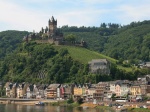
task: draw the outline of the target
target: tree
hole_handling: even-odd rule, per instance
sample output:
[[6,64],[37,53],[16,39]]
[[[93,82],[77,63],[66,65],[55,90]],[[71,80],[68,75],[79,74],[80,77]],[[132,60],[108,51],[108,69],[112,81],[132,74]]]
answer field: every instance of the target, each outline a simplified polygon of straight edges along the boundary
[[72,97],[68,99],[67,102],[69,104],[73,103],[74,101]]
[[83,102],[83,98],[78,98],[77,101],[78,104],[82,104]]
[[77,37],[76,35],[72,34],[68,34],[65,38],[66,41],[71,42],[75,42]]
[[100,27],[102,28],[106,28],[107,25],[105,23],[101,23]]

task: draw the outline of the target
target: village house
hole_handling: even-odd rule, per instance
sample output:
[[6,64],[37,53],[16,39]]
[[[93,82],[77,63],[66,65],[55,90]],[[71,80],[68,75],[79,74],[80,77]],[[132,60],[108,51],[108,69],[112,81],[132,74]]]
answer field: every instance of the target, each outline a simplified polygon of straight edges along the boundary
[[118,84],[116,84],[115,87],[115,92],[116,96],[121,96],[121,86]]
[[8,81],[5,85],[5,87],[4,87],[6,91],[6,96],[9,97],[10,97],[10,89],[12,89],[13,84],[9,82]]
[[129,95],[131,102],[132,100],[135,101],[137,97],[137,96],[141,96],[142,94],[141,95],[141,90],[140,83],[135,82],[131,85],[130,90],[131,95]]
[[115,88],[117,81],[110,81],[109,84],[110,88],[110,92],[111,91],[115,93]]
[[26,92],[27,90],[26,97],[26,98],[31,99],[29,98],[33,98],[33,90],[34,86],[31,84],[27,87]]
[[82,87],[82,96],[85,97],[86,97],[86,85],[83,84]]
[[23,90],[22,84],[19,84],[17,88],[17,98],[23,98],[23,91],[22,88]]
[[115,94],[114,92],[110,91],[104,91],[104,96],[103,101],[112,101],[112,97],[114,93]]
[[89,88],[88,91],[87,98],[88,100],[92,100],[95,99],[95,95],[94,97],[96,91],[95,88]]
[[93,98],[97,100],[98,101],[103,101],[104,99],[104,92],[106,91],[110,91],[109,82],[99,82],[96,86],[94,96],[93,94]]
[[[143,77],[138,77],[136,83],[141,83],[140,84],[141,90],[141,94],[144,95],[145,95],[149,96],[150,90],[150,75],[147,75]],[[137,81],[138,81],[139,82],[137,82]]]
[[38,85],[34,84],[33,87],[33,94],[32,98],[39,99],[40,98],[39,93],[38,87],[41,85]]
[[16,87],[17,89],[17,83],[13,83],[15,84],[12,84],[12,88],[10,88],[10,98],[16,98],[17,96]]
[[17,87],[17,98],[26,98],[27,96],[27,89],[29,85],[30,84],[23,82],[25,83],[18,84]]
[[65,95],[65,86],[64,88],[63,84],[61,84],[60,88],[57,88],[57,98],[62,99],[64,99]]
[[82,89],[81,85],[75,85],[74,88],[73,92],[74,94],[74,98],[82,97]]
[[39,85],[37,89],[38,89],[38,96],[35,97],[39,99],[41,98],[45,98],[45,93],[46,95],[45,90],[47,87],[45,84],[40,84],[42,85]]
[[90,73],[101,74],[105,75],[109,75],[110,73],[110,64],[108,60],[106,59],[92,59],[92,61],[88,62],[89,66],[89,69]]
[[147,85],[148,84],[142,84],[140,85],[141,89],[141,93],[142,95],[146,95],[147,93],[147,88],[148,90]]
[[83,84],[82,89],[82,95],[84,100],[87,99],[88,95],[88,92],[90,88],[91,84],[86,83],[88,84]]
[[47,99],[56,99],[57,97],[57,95],[58,97],[60,93],[57,92],[59,92],[57,88],[58,88],[62,85],[58,84],[51,84],[47,87],[46,91],[47,89]]
[[[71,90],[68,90],[72,88],[68,87],[67,88],[67,89],[65,89],[66,87],[67,86],[65,86],[62,84],[61,83],[60,87],[57,88],[57,99],[61,100],[59,99],[65,99],[66,97],[64,96],[68,95],[66,96],[70,98],[69,94],[70,96],[71,94],[72,93],[68,93],[69,92],[71,92]],[[67,94],[66,91],[67,90],[67,92]]]
[[146,95],[149,97],[150,97],[150,85],[147,85]]
[[145,75],[147,76],[139,77],[138,76],[137,81],[139,81],[143,84],[147,84],[145,85],[150,84],[150,75]]
[[116,83],[115,90],[116,96],[127,96],[129,94],[130,90],[130,85],[129,81],[125,80],[121,80],[117,82]]
[[[62,97],[60,98],[68,99],[72,97],[73,93],[73,85],[63,85],[63,89],[61,89]],[[62,87],[61,86],[61,88],[62,88]]]
[[102,93],[106,90],[110,90],[109,82],[99,82],[96,86],[96,92],[98,93]]
[[87,100],[93,100],[94,99],[94,95],[96,92],[96,84],[91,84],[88,89],[87,94],[86,92],[87,96]]
[[141,78],[140,81],[138,77],[138,81],[134,81],[130,88],[130,91],[131,95],[129,96],[131,101],[133,101],[142,100],[144,96],[149,96],[150,90],[150,86],[148,84],[149,81],[143,80],[144,79],[143,77],[141,81]]

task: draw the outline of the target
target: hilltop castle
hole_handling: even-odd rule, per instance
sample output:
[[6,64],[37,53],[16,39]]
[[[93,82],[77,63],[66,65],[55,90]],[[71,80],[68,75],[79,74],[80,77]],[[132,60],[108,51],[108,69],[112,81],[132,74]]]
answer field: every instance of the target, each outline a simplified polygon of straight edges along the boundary
[[56,21],[52,15],[51,19],[49,19],[48,24],[44,30],[42,26],[42,28],[40,32],[39,33],[35,33],[33,30],[33,33],[28,35],[24,36],[23,40],[25,40],[27,42],[33,40],[34,40],[39,43],[47,43],[59,45],[62,44],[60,45],[64,44],[64,39],[63,34],[60,30],[60,29],[57,28],[57,19]]
[[60,30],[60,29],[57,28],[57,19],[56,21],[52,15],[51,19],[49,19],[48,23],[48,27],[45,28],[45,32],[43,28],[42,29],[40,32],[42,35],[42,39],[44,39],[48,40],[49,43],[62,44],[63,44],[63,39],[64,41],[63,34]]
[[49,36],[54,35],[56,34],[57,30],[57,19],[56,21],[52,15],[51,21],[50,18],[48,23],[49,27],[48,32]]
[[38,33],[33,32],[33,33],[24,37],[23,40],[25,40],[27,42],[33,40],[37,42],[38,43],[48,43],[58,45],[66,45],[77,46],[86,47],[86,42],[82,40],[81,42],[74,41],[68,42],[70,41],[65,41],[64,36],[63,38],[63,34],[60,29],[61,28],[57,28],[57,19],[56,21],[52,15],[51,19],[49,19],[48,24],[45,29],[42,27],[41,31]]

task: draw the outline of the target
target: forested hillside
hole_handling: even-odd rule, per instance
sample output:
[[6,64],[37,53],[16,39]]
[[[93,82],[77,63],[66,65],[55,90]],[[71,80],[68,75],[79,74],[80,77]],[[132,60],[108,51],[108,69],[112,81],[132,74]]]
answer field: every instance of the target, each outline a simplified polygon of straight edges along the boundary
[[107,42],[104,47],[103,53],[116,59],[124,59],[128,60],[139,59],[145,61],[150,61],[150,21],[144,21],[146,22],[136,23],[132,23],[128,26],[119,30],[117,35],[111,36],[109,38],[107,41]]
[[[5,81],[22,82],[24,81],[28,82],[32,82],[37,83],[37,82],[50,83],[56,82],[59,83],[75,81],[80,81],[81,76],[77,76],[79,75],[84,76],[82,75],[86,74],[84,70],[86,66],[83,65],[78,62],[73,60],[68,54],[67,50],[63,49],[59,50],[59,52],[54,49],[50,44],[37,44],[34,42],[30,42],[32,43],[22,43],[15,51],[15,53],[5,57],[4,61],[0,64],[2,65],[0,69],[0,78],[4,80]],[[78,79],[75,78],[79,77],[78,78]],[[80,75],[79,73],[80,71]]]
[[[98,27],[73,27],[63,26],[61,30],[64,34],[64,38],[71,34],[75,35],[76,41],[83,41],[83,40],[87,42],[87,49],[79,47],[69,46],[56,46],[48,44],[39,44],[33,41],[27,43],[22,41],[23,37],[29,32],[23,31],[8,31],[0,32],[0,80],[7,81],[20,82],[27,81],[25,82],[42,83],[66,83],[77,82],[82,83],[89,82],[96,83],[100,81],[112,80],[123,79],[135,80],[139,76],[144,75],[150,73],[150,69],[143,69],[137,68],[131,65],[125,63],[124,65],[123,60],[128,60],[135,65],[139,60],[150,61],[150,21],[144,21],[142,22],[134,22],[129,25],[125,26],[121,26],[117,24],[107,24],[103,23]],[[111,72],[110,76],[102,75],[90,74],[89,72],[87,62],[95,58],[104,58],[108,59],[111,63]],[[97,53],[100,52],[101,54]]]
[[108,24],[103,23],[99,26],[101,27],[78,27],[80,28],[73,26],[75,27],[70,27],[66,26],[62,27],[62,31],[67,35],[71,33],[77,36],[78,40],[83,40],[87,42],[88,44],[88,49],[94,50],[99,52],[116,59],[121,60],[131,60],[132,63],[136,63],[138,60],[149,61],[150,61],[150,21],[144,21],[142,22],[133,22],[128,25],[124,26],[116,25],[118,24],[112,24],[110,23]]
[[25,31],[2,31],[4,32],[0,32],[0,60],[1,60],[5,57],[6,53],[7,55],[13,52],[13,49],[14,51],[17,47],[18,43],[21,43],[23,38],[23,36],[24,36],[29,32]]
[[[95,83],[100,81],[101,80],[110,80],[113,78],[118,78],[113,76],[115,75],[115,74],[111,76],[105,76],[107,75],[102,76],[94,74],[89,74],[88,71],[88,64],[86,63],[82,63],[81,60],[78,60],[74,57],[68,52],[67,46],[65,47],[59,48],[55,46],[53,47],[52,45],[48,44],[38,44],[34,42],[27,43],[23,42],[25,43],[20,44],[13,54],[9,55],[4,58],[4,61],[1,62],[0,73],[0,79],[4,81],[22,82],[27,81],[25,82],[42,83],[73,83],[77,82],[80,83],[91,82]],[[87,50],[79,47],[74,50],[75,52],[79,49],[83,50]],[[73,47],[72,47],[73,50],[75,48]],[[117,69],[115,66],[113,67]],[[80,55],[83,56],[83,54]]]
[[[5,56],[4,60],[2,62],[1,60],[0,73],[0,80],[6,81],[21,82],[44,83],[76,83],[74,82],[81,83],[85,83],[89,82],[96,83],[100,81],[116,80],[120,79],[124,79],[133,80],[137,78],[137,76],[145,75],[145,74],[150,72],[150,71],[145,70],[141,70],[133,68],[132,67],[130,71],[126,71],[125,67],[120,69],[116,63],[117,60],[115,60],[111,58],[92,51],[90,51],[84,48],[69,46],[53,46],[49,44],[38,44],[34,42],[25,43],[25,42],[19,45],[16,50],[12,54]],[[89,71],[87,62],[94,58],[107,58],[111,63],[111,72],[109,76],[108,75],[100,74],[90,74]]]

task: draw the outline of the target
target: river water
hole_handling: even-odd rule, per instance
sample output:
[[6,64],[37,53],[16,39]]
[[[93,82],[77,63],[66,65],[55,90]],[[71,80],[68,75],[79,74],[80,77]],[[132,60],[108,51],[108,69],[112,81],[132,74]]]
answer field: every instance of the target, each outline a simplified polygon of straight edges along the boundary
[[110,110],[94,109],[88,109],[76,108],[68,107],[52,106],[39,106],[23,105],[7,104],[0,104],[0,112],[114,112]]

